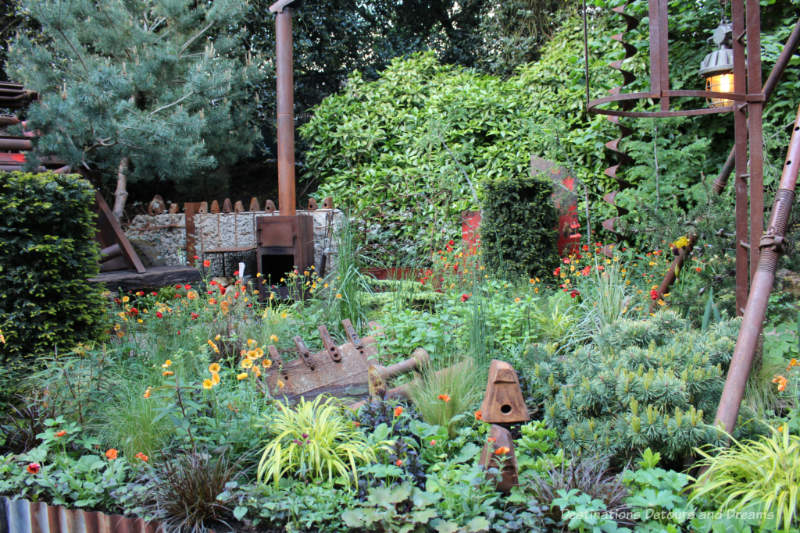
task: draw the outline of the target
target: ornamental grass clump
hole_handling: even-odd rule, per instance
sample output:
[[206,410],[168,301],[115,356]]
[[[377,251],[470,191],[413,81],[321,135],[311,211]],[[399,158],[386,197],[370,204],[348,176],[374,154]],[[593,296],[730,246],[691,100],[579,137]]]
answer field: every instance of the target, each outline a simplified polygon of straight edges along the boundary
[[789,433],[788,428],[784,427],[780,431],[773,429],[771,435],[741,442],[733,439],[733,446],[723,446],[708,450],[696,450],[703,458],[697,465],[708,469],[693,483],[691,500],[710,498],[721,513],[745,513],[761,517],[761,527],[765,530],[789,530],[800,525],[800,437]]
[[277,487],[281,479],[291,475],[307,481],[317,482],[340,483],[350,488],[358,479],[358,466],[376,461],[377,448],[387,443],[371,444],[346,413],[343,406],[334,398],[320,396],[309,402],[303,399],[293,408],[284,403],[277,402],[278,412],[271,416],[268,430],[276,436],[265,446],[257,471],[258,479],[265,482],[272,481]]

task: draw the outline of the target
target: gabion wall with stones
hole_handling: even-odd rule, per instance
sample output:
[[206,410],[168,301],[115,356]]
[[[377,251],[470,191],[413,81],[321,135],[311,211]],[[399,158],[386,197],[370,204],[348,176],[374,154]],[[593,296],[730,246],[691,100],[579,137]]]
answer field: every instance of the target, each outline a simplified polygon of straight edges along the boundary
[[[257,212],[195,214],[195,248],[199,261],[208,260],[212,264],[203,272],[207,276],[231,276],[238,267],[238,262],[244,262],[246,275],[255,273],[256,265],[255,251],[216,253],[205,252],[222,249],[256,247],[255,219],[259,216],[279,216],[278,210],[270,214],[262,211]],[[126,229],[126,235],[142,253],[146,254],[153,264],[170,265],[182,265],[194,263],[194,258],[186,258],[185,214],[160,214],[156,215],[137,215]],[[330,250],[327,266],[328,272],[335,268],[336,254],[336,235],[343,222],[343,213],[339,210],[320,209],[313,211],[297,211],[298,214],[312,215],[314,232],[314,262],[317,269],[321,267],[322,254],[326,247]]]

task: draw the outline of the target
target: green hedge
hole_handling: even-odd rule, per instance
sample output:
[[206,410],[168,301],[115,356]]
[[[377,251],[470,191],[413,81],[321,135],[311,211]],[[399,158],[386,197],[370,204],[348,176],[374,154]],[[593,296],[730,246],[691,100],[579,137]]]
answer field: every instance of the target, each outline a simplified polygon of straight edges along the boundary
[[50,173],[37,174],[14,172],[0,174],[0,328],[5,338],[5,344],[0,343],[0,359],[6,373],[27,364],[29,358],[57,350],[64,352],[78,342],[92,339],[99,333],[104,309],[100,288],[87,283],[87,279],[98,273],[98,248],[95,238],[94,190],[90,184],[79,176]]
[[545,276],[558,264],[556,225],[557,215],[551,199],[552,182],[535,177],[524,176],[496,178],[485,182],[482,189],[483,202],[481,226],[481,243],[486,267],[497,275],[503,278]]

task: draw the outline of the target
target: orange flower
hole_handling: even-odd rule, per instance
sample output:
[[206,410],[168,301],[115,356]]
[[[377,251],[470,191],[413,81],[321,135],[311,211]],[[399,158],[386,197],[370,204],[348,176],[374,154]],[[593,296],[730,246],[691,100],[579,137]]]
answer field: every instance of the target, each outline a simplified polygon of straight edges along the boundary
[[482,411],[478,410],[479,411],[475,411],[474,416],[476,420],[481,421],[482,419]]
[[216,373],[220,372],[221,368],[219,364],[217,363],[213,363],[209,365],[208,370],[208,371],[212,373]]
[[35,463],[30,463],[26,468],[27,472],[31,474],[37,474],[40,470],[40,465],[41,464],[33,462]]
[[395,465],[399,467],[402,466],[403,462],[403,461],[399,459],[395,461]]
[[105,453],[106,457],[110,460],[114,460],[117,459],[118,455],[118,450],[113,448],[109,448]]
[[800,362],[795,358],[792,358],[787,368],[787,370],[791,369],[791,368],[796,366],[800,366]]
[[134,457],[144,462],[148,462],[149,461],[149,457],[141,452],[138,452]]
[[236,378],[241,381],[242,380],[247,379],[248,375],[248,373],[247,372],[243,372],[238,374],[237,374]]
[[203,266],[206,268],[210,267],[210,260],[204,260],[203,262]]
[[777,384],[777,390],[780,391],[784,391],[788,382],[788,381],[784,376],[780,375],[776,375],[771,382]]
[[143,395],[144,398],[146,399],[150,397],[151,393],[151,387],[148,387]]
[[440,394],[439,396],[438,394],[438,399],[446,403],[450,401],[450,396],[446,394]]
[[502,446],[498,448],[494,451],[495,456],[496,455],[505,455],[509,453],[510,452],[510,448],[505,446]]
[[163,372],[162,371],[162,376],[166,376],[165,377],[174,375],[174,372],[172,371],[167,370]]
[[55,437],[59,438],[64,436],[66,435],[66,431],[62,429],[63,430],[58,431],[55,435]]
[[394,410],[394,417],[399,417],[403,412],[403,407],[399,406],[396,406]]
[[492,443],[496,442],[496,438],[492,437],[488,437],[487,440],[487,442]]

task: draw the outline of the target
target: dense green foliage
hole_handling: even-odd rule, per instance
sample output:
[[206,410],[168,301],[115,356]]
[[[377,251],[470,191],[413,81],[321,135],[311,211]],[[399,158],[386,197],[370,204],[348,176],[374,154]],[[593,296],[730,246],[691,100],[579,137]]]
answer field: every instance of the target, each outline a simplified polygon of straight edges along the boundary
[[235,29],[248,13],[246,5],[236,0],[197,5],[188,1],[124,2],[120,0],[99,3],[90,1],[58,2],[23,0],[20,8],[22,13],[35,19],[41,27],[37,32],[23,32],[14,40],[9,53],[9,74],[30,89],[38,91],[41,97],[27,112],[31,127],[42,132],[36,141],[33,160],[41,156],[56,155],[75,167],[82,166],[107,178],[115,176],[123,158],[130,158],[129,172],[131,180],[185,180],[203,171],[229,164],[250,152],[257,135],[251,86],[265,75],[264,65],[245,58],[241,48],[242,32]]
[[529,278],[548,275],[558,262],[555,228],[557,224],[556,212],[550,200],[553,184],[545,179],[524,175],[515,177],[493,179],[484,183],[481,228],[482,251],[486,267],[504,278]]
[[94,190],[88,182],[75,175],[14,173],[0,173],[0,314],[0,329],[5,337],[5,343],[0,345],[0,361],[12,367],[22,364],[21,358],[71,349],[73,345],[96,338],[105,312],[99,288],[87,283],[87,279],[98,272],[98,250],[95,238]]
[[688,328],[688,323],[672,311],[663,311],[651,319],[637,320],[624,319],[602,329],[593,344],[579,348],[569,355],[553,356],[543,348],[534,348],[528,359],[530,370],[526,373],[533,396],[541,405],[547,422],[559,428],[564,447],[575,450],[587,449],[597,452],[614,454],[622,463],[649,447],[660,452],[665,458],[679,463],[692,453],[694,447],[718,440],[717,432],[709,426],[722,389],[724,372],[732,353],[738,326],[736,321],[720,322],[703,333]]

